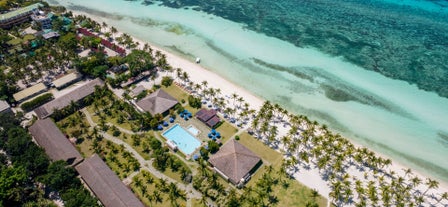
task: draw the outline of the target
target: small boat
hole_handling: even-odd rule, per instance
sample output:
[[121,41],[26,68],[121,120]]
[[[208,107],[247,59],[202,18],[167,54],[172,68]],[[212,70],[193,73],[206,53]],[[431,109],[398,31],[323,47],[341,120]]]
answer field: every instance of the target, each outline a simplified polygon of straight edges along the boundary
[[201,60],[198,56],[196,59],[196,63],[199,64]]

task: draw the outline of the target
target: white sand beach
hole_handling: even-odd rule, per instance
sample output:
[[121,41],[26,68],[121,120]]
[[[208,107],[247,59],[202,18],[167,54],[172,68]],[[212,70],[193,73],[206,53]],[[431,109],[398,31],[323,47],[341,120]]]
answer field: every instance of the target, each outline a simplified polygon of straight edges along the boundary
[[[251,108],[255,109],[259,109],[263,103],[264,100],[254,95],[248,91],[242,88],[205,68],[201,64],[197,64],[191,61],[175,55],[164,50],[156,47],[149,43],[154,50],[158,50],[165,54],[168,62],[173,68],[180,68],[189,74],[189,79],[196,83],[200,83],[203,81],[207,81],[209,87],[221,89],[222,94],[227,95],[231,95],[233,92],[237,94],[250,104]],[[331,190],[327,182],[323,180],[319,174],[319,170],[315,167],[308,170],[301,168],[293,175],[296,179],[310,188],[318,190],[319,193],[328,198]],[[393,161],[392,165],[388,167],[387,171],[395,171],[397,176],[405,176],[405,173],[403,169],[408,169],[406,167],[394,161]],[[448,192],[448,183],[440,183],[439,188],[437,189],[428,191],[428,194],[440,195],[444,192]],[[100,23],[106,21],[101,17],[92,15],[87,13],[76,11],[71,11],[76,15],[84,15]],[[346,171],[352,176],[360,179],[364,177],[364,173],[351,168]],[[287,133],[287,128],[282,127],[278,127],[279,131],[279,136]],[[426,177],[413,170],[413,174],[419,176],[424,183]],[[146,42],[134,38],[135,41],[139,42],[141,48]],[[419,188],[422,192],[426,190],[425,185],[420,185]],[[373,176],[369,175],[366,180],[370,180],[375,181]],[[441,206],[448,205],[448,204],[441,204]],[[120,35],[118,32],[115,36]],[[383,158],[387,158],[385,155]]]

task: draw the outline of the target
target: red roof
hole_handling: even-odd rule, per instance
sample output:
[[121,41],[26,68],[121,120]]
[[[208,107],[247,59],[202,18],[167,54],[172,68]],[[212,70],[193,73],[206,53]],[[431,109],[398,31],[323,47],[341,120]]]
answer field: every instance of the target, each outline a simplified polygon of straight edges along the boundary
[[219,123],[220,119],[219,118],[216,114],[218,113],[214,110],[201,109],[196,113],[196,117],[201,121],[205,123],[208,126],[212,128],[213,127],[218,123]]

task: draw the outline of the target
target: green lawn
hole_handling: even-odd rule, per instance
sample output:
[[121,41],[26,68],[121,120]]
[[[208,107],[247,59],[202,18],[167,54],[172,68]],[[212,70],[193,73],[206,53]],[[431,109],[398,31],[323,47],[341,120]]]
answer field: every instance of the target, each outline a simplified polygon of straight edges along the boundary
[[246,132],[244,132],[238,136],[240,137],[239,143],[243,144],[245,146],[263,159],[263,162],[269,162],[263,164],[271,164],[275,166],[280,166],[282,161],[282,155],[278,152],[265,145],[265,144],[254,138]]
[[[264,173],[268,173],[268,170],[266,166],[272,165],[273,169],[272,176],[276,178],[280,177],[279,173],[277,173],[281,167],[282,159],[282,154],[270,148],[261,142],[257,140],[247,133],[245,132],[240,135],[239,142],[256,154],[261,157],[264,163],[257,171],[246,186],[256,188],[256,183],[260,180]],[[286,183],[287,189],[279,182],[279,184],[273,186],[273,191],[279,202],[275,206],[304,206],[308,202],[313,202],[312,194],[312,190],[294,179],[284,177],[280,178]],[[320,206],[326,206],[327,200],[321,196],[318,196],[315,201]]]
[[[159,179],[155,177],[150,173],[146,171],[142,171],[134,177],[132,182],[130,186],[132,190],[146,206],[159,207],[172,206],[168,196],[168,192],[164,192],[164,188],[169,184],[162,186]],[[186,206],[186,201],[180,198],[177,198],[176,201],[179,206]],[[140,186],[137,186],[136,181],[140,179]],[[181,193],[185,193],[182,190]],[[158,196],[154,195],[158,193]]]
[[237,128],[236,128],[226,121],[224,121],[216,130],[220,133],[222,137],[221,140],[223,144],[229,140],[238,130]]
[[189,94],[184,91],[176,85],[174,84],[172,84],[172,85],[168,87],[162,86],[161,89],[168,93],[170,95],[177,99],[179,102],[180,103],[183,98],[187,103]]

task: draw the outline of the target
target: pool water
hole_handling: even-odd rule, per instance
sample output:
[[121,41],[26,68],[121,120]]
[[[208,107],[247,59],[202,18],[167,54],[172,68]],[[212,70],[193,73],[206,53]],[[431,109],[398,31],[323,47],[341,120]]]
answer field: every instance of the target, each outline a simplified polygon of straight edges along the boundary
[[201,142],[183,128],[178,124],[177,124],[172,127],[164,132],[163,135],[166,138],[170,140],[176,144],[179,150],[183,152],[184,154],[189,155],[193,153],[201,144]]
[[198,135],[200,131],[196,128],[193,126],[189,126],[187,129],[189,132],[195,136],[197,136]]

